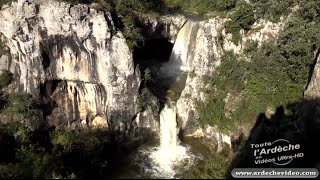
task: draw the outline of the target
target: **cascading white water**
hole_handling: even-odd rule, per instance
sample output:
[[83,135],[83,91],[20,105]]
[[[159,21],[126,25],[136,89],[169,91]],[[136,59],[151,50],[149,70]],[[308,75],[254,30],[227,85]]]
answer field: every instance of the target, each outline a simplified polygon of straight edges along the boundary
[[150,157],[154,161],[155,165],[155,172],[158,176],[161,175],[165,177],[172,178],[175,174],[174,166],[183,160],[188,158],[187,153],[187,148],[179,145],[177,141],[176,118],[176,111],[175,106],[170,107],[166,104],[164,108],[160,114],[160,146],[152,153]]
[[160,149],[164,152],[175,152],[177,145],[177,140],[176,121],[176,112],[175,107],[171,107],[171,108],[166,104],[163,110],[161,111],[160,116],[160,125],[161,123],[160,130]]
[[175,41],[172,52],[170,57],[169,64],[177,64],[179,67],[181,71],[189,71],[190,68],[192,64],[193,54],[192,52],[194,48],[193,49],[193,44],[198,32],[198,21],[188,20],[180,30]]
[[[192,165],[194,157],[189,151],[188,147],[180,145],[177,135],[176,110],[175,105],[173,105],[169,102],[164,107],[160,114],[160,145],[156,147],[149,149],[149,151],[143,151],[142,154],[146,155],[149,162],[148,166],[146,171],[152,174],[152,176],[163,178],[174,178],[178,170],[176,169],[181,169],[185,170]],[[183,167],[177,167],[182,163],[184,163]]]
[[[168,99],[168,100],[160,114],[160,145],[147,150],[143,150],[138,158],[144,172],[151,173],[153,177],[162,178],[174,178],[177,172],[186,170],[194,163],[195,157],[189,150],[188,146],[182,146],[178,140],[177,129],[176,108],[175,103]],[[188,20],[179,31],[168,63],[163,64],[160,70],[161,74],[165,77],[169,77],[170,81],[171,81],[170,77],[176,82],[184,80],[180,77],[183,72],[189,71],[192,66],[193,52],[193,43],[197,35],[198,29],[198,21]]]

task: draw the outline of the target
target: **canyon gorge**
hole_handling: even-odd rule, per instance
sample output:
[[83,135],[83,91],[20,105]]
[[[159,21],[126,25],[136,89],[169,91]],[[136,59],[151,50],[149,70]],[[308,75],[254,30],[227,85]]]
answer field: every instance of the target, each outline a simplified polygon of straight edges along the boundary
[[[215,87],[209,86],[208,77],[219,76],[218,70],[228,52],[245,59],[245,63],[252,62],[246,53],[250,42],[256,42],[256,48],[261,48],[265,42],[276,42],[289,19],[284,17],[277,23],[262,18],[257,20],[248,31],[240,30],[240,42],[234,43],[231,33],[227,32],[225,25],[228,19],[221,17],[214,17],[206,19],[196,15],[171,14],[156,16],[148,14],[142,14],[136,17],[135,22],[141,30],[145,40],[132,49],[117,24],[118,18],[108,10],[99,10],[92,4],[74,4],[51,0],[19,0],[9,5],[4,5],[0,12],[0,37],[5,50],[0,56],[0,72],[8,71],[13,74],[13,82],[5,89],[5,93],[28,93],[41,104],[42,111],[38,112],[37,119],[25,122],[31,130],[36,130],[40,128],[72,129],[81,128],[105,129],[119,136],[126,136],[129,140],[154,138],[159,140],[158,144],[141,150],[138,156],[147,157],[155,161],[151,168],[144,164],[146,172],[152,171],[158,177],[171,178],[176,177],[174,166],[176,162],[183,163],[189,168],[197,159],[188,140],[203,142],[214,153],[226,152],[231,153],[237,150],[242,137],[249,135],[254,122],[238,124],[232,129],[224,129],[218,124],[200,123],[198,104],[205,103]],[[227,120],[233,118],[232,114],[237,111],[247,96],[243,91],[237,92],[227,89],[223,97],[224,107],[220,110]],[[309,82],[305,86],[304,96],[312,98],[319,96],[319,51],[316,51],[312,60],[315,65],[311,72]],[[276,107],[269,107],[266,114],[274,114]],[[256,119],[257,114],[250,119]]]

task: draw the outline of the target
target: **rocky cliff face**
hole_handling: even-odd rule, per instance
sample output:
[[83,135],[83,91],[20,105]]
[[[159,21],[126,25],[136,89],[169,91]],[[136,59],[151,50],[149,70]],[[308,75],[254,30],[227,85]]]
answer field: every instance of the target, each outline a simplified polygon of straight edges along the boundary
[[[204,83],[203,78],[206,75],[210,75],[214,70],[220,63],[222,54],[223,54],[222,47],[218,39],[218,34],[223,26],[223,21],[217,19],[213,19],[208,22],[203,21],[201,22],[193,22],[198,24],[196,29],[192,35],[195,42],[191,42],[192,47],[186,48],[188,51],[186,59],[189,59],[187,67],[188,76],[187,78],[185,87],[182,92],[180,97],[177,102],[177,110],[180,121],[181,128],[185,129],[187,127],[195,127],[197,116],[196,117],[197,111],[196,113],[195,103],[197,100],[201,101],[205,101],[205,93],[204,89],[206,88],[207,84]],[[183,52],[179,52],[182,54]]]
[[[199,129],[197,118],[196,103],[197,101],[204,102],[206,98],[206,90],[208,86],[205,81],[206,76],[211,75],[220,64],[224,50],[230,50],[237,54],[241,54],[248,41],[257,41],[260,46],[262,42],[269,40],[275,40],[278,36],[278,34],[283,27],[283,23],[274,23],[262,21],[257,22],[249,32],[241,32],[241,41],[237,46],[231,41],[232,35],[225,33],[224,26],[226,19],[214,18],[207,21],[193,21],[188,20],[180,30],[177,36],[171,57],[169,63],[168,63],[171,68],[175,67],[173,73],[187,73],[185,85],[177,102],[177,114],[180,128],[183,130],[185,135],[206,137],[216,144],[219,152],[225,143],[231,146],[231,137],[235,132],[231,132],[227,134],[221,133],[217,128],[211,127],[207,127],[204,129]],[[166,70],[166,73],[171,72]]]
[[[188,48],[184,48],[184,52],[179,52],[182,54],[187,54],[186,59],[191,59],[188,66],[188,77],[186,81],[186,85],[182,92],[177,104],[177,109],[181,127],[183,128],[195,126],[197,117],[197,113],[195,107],[195,101],[205,101],[206,92],[207,85],[204,80],[206,75],[211,75],[219,64],[220,64],[222,55],[224,50],[231,50],[240,55],[249,40],[257,41],[259,45],[264,41],[276,39],[279,32],[283,28],[283,23],[274,23],[261,21],[253,25],[253,30],[246,33],[242,32],[241,33],[242,38],[240,43],[236,46],[231,40],[231,34],[225,33],[224,27],[225,19],[216,18],[206,21],[199,21],[197,30],[192,33],[193,39],[194,39]],[[187,130],[193,131],[195,131],[187,128]]]
[[311,78],[304,93],[304,95],[307,99],[308,98],[320,97],[320,84],[319,78],[320,78],[319,74],[320,70],[320,57],[319,55],[320,51],[319,49],[316,53],[315,51],[315,65],[312,74]]
[[158,17],[147,15],[145,15],[141,14],[137,19],[137,24],[141,27],[142,31],[142,32],[147,38],[152,39],[166,38],[170,41],[168,42],[174,43],[177,37],[177,35],[179,31],[188,19],[184,16],[180,15],[167,15]]
[[[162,76],[168,76],[177,81],[186,81],[177,83],[184,86],[178,89],[180,96],[176,100],[177,118],[179,127],[186,136],[203,137],[207,138],[217,149],[217,151],[221,151],[226,143],[231,147],[231,136],[235,134],[232,132],[226,134],[221,132],[215,127],[208,126],[203,129],[201,129],[198,123],[197,118],[196,102],[204,103],[206,99],[206,90],[208,86],[205,81],[206,76],[211,76],[215,70],[220,64],[224,51],[232,51],[237,54],[241,55],[246,46],[248,41],[257,41],[259,46],[264,42],[268,40],[272,41],[276,40],[280,31],[283,27],[283,22],[277,23],[273,23],[263,20],[258,21],[253,26],[251,31],[247,32],[241,31],[241,40],[237,46],[232,41],[232,35],[225,32],[224,25],[227,19],[218,18],[214,18],[207,20],[190,19],[183,16],[167,16],[156,19],[151,17],[143,17],[139,20],[144,26],[148,38],[166,38],[174,44],[170,58],[168,62],[161,65],[160,71]],[[226,104],[233,104],[233,102],[229,102]],[[171,90],[175,91],[175,87]]]
[[[237,54],[241,55],[246,46],[248,41],[257,41],[259,46],[264,42],[269,40],[274,41],[278,38],[278,33],[282,30],[284,23],[273,23],[268,21],[262,20],[257,21],[249,32],[240,31],[241,39],[238,45],[232,43],[232,35],[225,32],[224,25],[227,19],[218,18],[214,18],[207,20],[201,20],[194,18],[187,18],[183,16],[167,16],[158,18],[146,17],[141,17],[140,21],[146,29],[146,33],[150,39],[165,38],[174,44],[170,58],[168,62],[162,64],[160,69],[158,69],[160,76],[170,77],[179,83],[172,84],[170,90],[177,91],[178,97],[170,100],[177,101],[176,105],[179,128],[183,131],[184,135],[198,137],[205,137],[213,142],[217,146],[217,151],[221,150],[225,143],[231,146],[231,137],[234,133],[222,133],[215,127],[206,127],[202,130],[197,121],[196,101],[204,102],[206,98],[206,90],[208,86],[205,81],[206,76],[211,76],[215,70],[220,64],[224,51],[232,51]],[[236,98],[229,98],[230,100],[227,104],[234,104],[231,100]],[[163,81],[172,81],[165,78]]]
[[26,0],[20,0],[9,7],[5,7],[0,13],[0,32],[5,36],[6,44],[10,50],[10,59],[2,66],[14,73],[16,78],[15,91],[24,91],[33,95],[33,97],[46,103],[49,124],[61,127],[68,125],[94,125],[105,126],[110,125],[120,128],[121,122],[129,122],[136,113],[136,100],[140,83],[139,73],[135,71],[131,53],[121,33],[116,31],[109,12],[99,12],[86,5],[73,5],[51,1],[40,1],[40,3],[31,3]]
[[[4,8],[0,13],[0,31],[4,36],[10,51],[9,55],[1,57],[0,69],[7,69],[14,73],[17,79],[14,85],[16,91],[26,91],[46,104],[47,123],[60,127],[71,126],[99,126],[112,128],[116,130],[125,131],[129,128],[141,127],[157,131],[159,126],[156,115],[149,109],[138,114],[136,104],[140,82],[139,71],[135,71],[132,55],[122,34],[115,29],[110,13],[98,11],[86,5],[73,5],[51,1],[36,3],[30,3],[25,0],[20,0],[9,7]],[[179,96],[176,100],[176,108],[179,127],[186,135],[206,137],[218,145],[219,152],[225,143],[231,145],[231,133],[227,134],[220,133],[218,129],[214,127],[199,128],[197,121],[196,101],[204,102],[206,98],[206,91],[207,85],[204,80],[206,76],[211,75],[220,64],[224,50],[231,50],[240,55],[249,40],[257,41],[259,45],[266,40],[273,40],[277,38],[279,32],[283,27],[283,23],[273,23],[261,20],[257,22],[249,32],[241,32],[241,40],[238,45],[231,42],[231,34],[225,33],[224,26],[226,19],[216,18],[205,20],[189,19],[183,16],[164,16],[155,18],[143,14],[137,20],[142,28],[145,36],[150,39],[165,39],[174,44],[170,60],[160,68],[165,74],[184,82],[179,84]]]

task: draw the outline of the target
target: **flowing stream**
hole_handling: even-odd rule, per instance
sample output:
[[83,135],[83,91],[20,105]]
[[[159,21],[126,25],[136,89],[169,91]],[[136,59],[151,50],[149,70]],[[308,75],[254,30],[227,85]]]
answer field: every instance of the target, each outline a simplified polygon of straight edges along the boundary
[[[196,161],[197,157],[190,150],[190,146],[181,143],[178,138],[177,123],[177,115],[175,101],[179,98],[173,98],[167,95],[167,100],[160,114],[160,142],[158,145],[140,150],[137,161],[142,169],[142,173],[148,174],[152,177],[161,178],[177,178],[178,173],[188,170]],[[189,71],[192,66],[193,54],[194,47],[192,42],[194,42],[197,36],[198,28],[198,22],[193,20],[188,20],[180,30],[175,41],[169,61],[163,65],[160,72],[165,76],[171,77],[174,83],[170,85],[171,91],[178,91],[173,94],[180,94],[183,88],[173,88],[178,84],[185,84],[186,79],[184,74]]]

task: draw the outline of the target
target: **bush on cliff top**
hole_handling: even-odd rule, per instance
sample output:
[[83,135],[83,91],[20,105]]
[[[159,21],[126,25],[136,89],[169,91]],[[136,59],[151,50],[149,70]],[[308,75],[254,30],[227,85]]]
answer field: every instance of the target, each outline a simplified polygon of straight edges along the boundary
[[10,5],[11,2],[15,2],[18,0],[1,0],[0,3],[0,9],[1,11],[2,6],[6,4]]
[[238,6],[231,16],[231,20],[225,23],[226,32],[231,33],[232,33],[232,41],[237,45],[241,37],[240,36],[240,30],[242,29],[246,30],[250,30],[251,26],[255,21],[253,10],[252,6],[246,3],[242,3],[242,4]]

